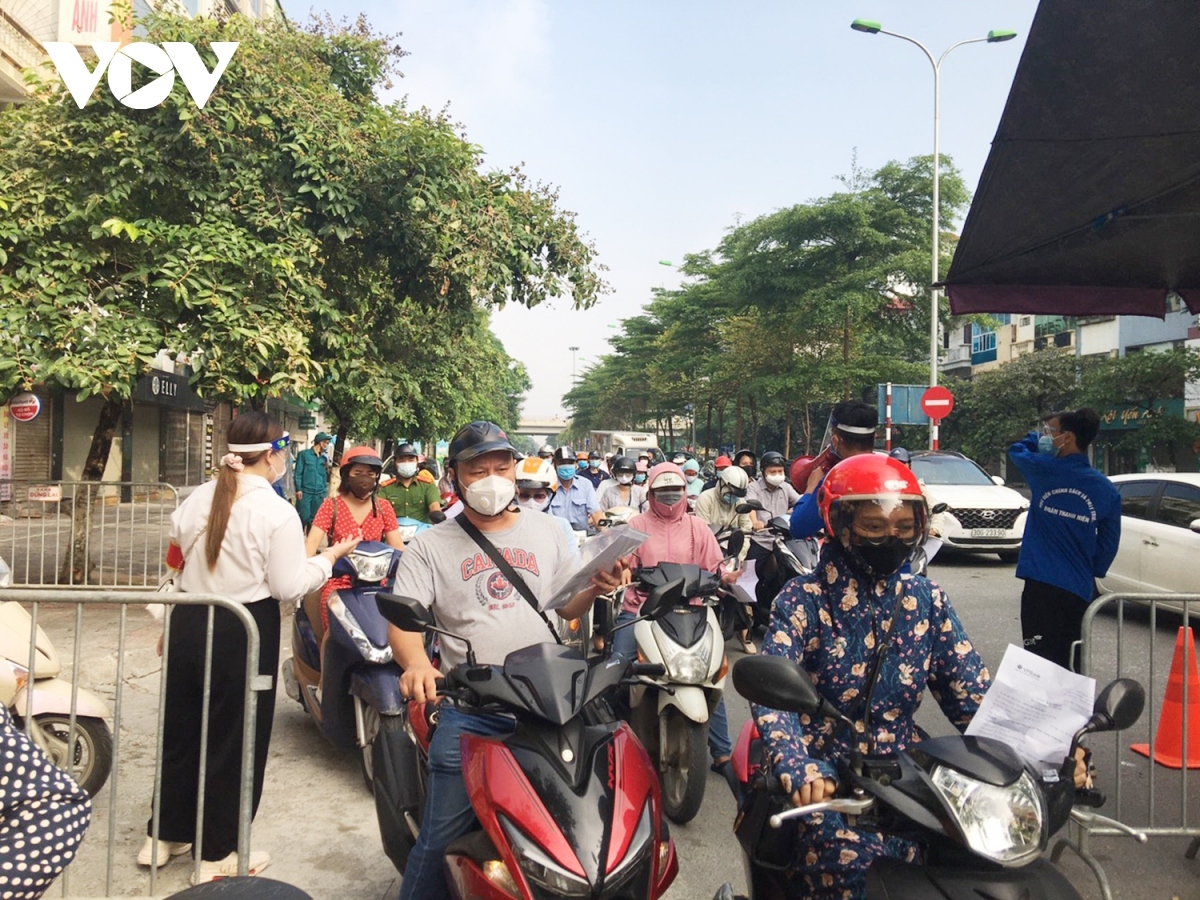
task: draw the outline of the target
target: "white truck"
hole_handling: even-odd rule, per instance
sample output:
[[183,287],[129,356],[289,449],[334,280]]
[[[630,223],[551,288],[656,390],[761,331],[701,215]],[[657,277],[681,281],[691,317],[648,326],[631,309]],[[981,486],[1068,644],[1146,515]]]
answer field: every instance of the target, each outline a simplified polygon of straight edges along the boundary
[[654,460],[659,462],[664,456],[658,445],[657,436],[652,433],[625,431],[590,431],[588,437],[589,443],[585,449],[589,452],[611,453],[635,458],[640,452],[649,452]]

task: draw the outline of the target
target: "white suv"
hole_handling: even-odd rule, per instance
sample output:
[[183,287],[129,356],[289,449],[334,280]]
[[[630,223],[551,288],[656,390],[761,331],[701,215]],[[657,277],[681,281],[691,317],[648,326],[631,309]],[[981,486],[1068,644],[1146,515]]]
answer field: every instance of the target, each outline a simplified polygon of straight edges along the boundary
[[918,451],[911,455],[911,468],[923,485],[930,506],[943,503],[948,507],[942,517],[941,539],[946,547],[958,550],[978,552],[996,552],[1003,562],[1017,562],[1030,501],[1016,491],[1005,486],[1002,478],[991,476],[973,461],[959,453],[942,451]]

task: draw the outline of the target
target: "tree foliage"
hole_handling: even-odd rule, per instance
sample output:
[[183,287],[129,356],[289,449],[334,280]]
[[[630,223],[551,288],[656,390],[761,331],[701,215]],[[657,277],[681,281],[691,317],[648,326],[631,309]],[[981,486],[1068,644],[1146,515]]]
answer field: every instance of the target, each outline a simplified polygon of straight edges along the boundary
[[282,394],[324,400],[344,425],[371,432],[404,424],[433,435],[465,411],[455,392],[451,358],[465,346],[479,360],[472,384],[499,417],[513,417],[523,377],[487,330],[486,308],[570,295],[577,306],[589,306],[602,288],[590,248],[551,190],[530,184],[521,171],[483,172],[480,152],[443,116],[375,102],[373,90],[386,81],[403,51],[360,20],[349,27],[318,22],[309,32],[237,16],[224,21],[153,14],[141,22],[149,42],[186,41],[199,48],[211,68],[211,41],[238,40],[238,50],[203,111],[196,107],[180,80],[160,107],[130,111],[101,87],[81,111],[49,71],[31,76],[31,102],[0,113],[0,328],[7,336],[0,350],[0,394],[47,383],[122,405],[160,348],[189,355],[198,392],[243,404]]

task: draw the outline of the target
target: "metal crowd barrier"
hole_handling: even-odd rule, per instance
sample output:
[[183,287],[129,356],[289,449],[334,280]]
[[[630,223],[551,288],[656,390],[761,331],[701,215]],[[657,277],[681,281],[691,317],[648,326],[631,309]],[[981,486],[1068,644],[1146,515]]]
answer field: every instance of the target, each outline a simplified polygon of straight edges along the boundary
[[[104,894],[107,898],[114,895],[114,859],[118,850],[131,858],[145,841],[141,831],[146,800],[152,802],[151,834],[157,841],[159,832],[164,720],[166,709],[166,673],[169,662],[170,614],[163,620],[163,653],[159,675],[152,785],[140,784],[133,812],[123,812],[120,790],[123,718],[128,712],[136,717],[137,707],[127,711],[126,674],[128,615],[130,605],[144,605],[149,599],[169,605],[206,605],[208,609],[196,827],[194,846],[197,873],[201,856],[205,798],[204,784],[207,765],[214,617],[217,606],[231,611],[245,627],[247,640],[239,819],[237,849],[239,875],[248,874],[252,810],[255,727],[258,691],[273,690],[273,676],[259,676],[260,639],[256,624],[244,605],[216,595],[185,593],[149,594],[144,591],[94,591],[85,593],[69,589],[0,589],[0,601],[21,603],[30,613],[28,672],[35,672],[39,613],[47,614],[64,605],[74,605],[74,629],[71,662],[71,698],[65,760],[78,773],[77,708],[83,659],[84,607],[119,606],[115,680],[109,700],[112,704],[112,768],[108,780],[93,798],[93,816],[89,831],[75,859],[62,875],[62,896],[71,895],[71,875],[101,832],[100,822],[107,813],[104,853]],[[147,895],[157,895],[158,867],[150,866]],[[30,677],[25,709],[31,710],[38,684]],[[37,740],[37,730],[27,715],[24,728]],[[97,885],[88,883],[82,896],[98,896]],[[134,824],[137,839],[129,844],[128,825]],[[88,640],[96,642],[98,630],[94,625],[88,631]],[[128,894],[131,884],[121,884],[117,891]],[[123,842],[118,840],[118,828],[124,828]],[[65,641],[58,635],[60,648]]]
[[[1113,772],[1103,774],[1104,787],[1109,788],[1113,824],[1095,820],[1086,825],[1072,823],[1067,836],[1056,843],[1052,858],[1057,861],[1065,849],[1072,849],[1095,873],[1105,900],[1113,900],[1108,879],[1090,847],[1091,836],[1192,837],[1185,858],[1194,859],[1200,849],[1200,824],[1189,821],[1189,799],[1200,785],[1192,774],[1200,769],[1187,767],[1190,756],[1200,759],[1200,747],[1188,748],[1190,698],[1188,671],[1195,663],[1194,655],[1185,665],[1182,678],[1181,745],[1182,767],[1177,771],[1154,761],[1166,685],[1160,683],[1164,667],[1154,644],[1166,644],[1166,631],[1159,635],[1158,627],[1164,608],[1173,625],[1177,619],[1185,630],[1192,626],[1191,604],[1200,605],[1200,594],[1150,593],[1108,593],[1092,601],[1083,619],[1081,638],[1081,673],[1097,678],[1098,686],[1116,677],[1135,677],[1146,688],[1146,711],[1136,728],[1113,734]],[[1127,769],[1132,773],[1145,768],[1147,787],[1136,792],[1145,803],[1130,802],[1125,783]],[[1133,753],[1128,747],[1141,732],[1147,734],[1149,758]],[[1145,613],[1144,627],[1130,629],[1127,604]],[[1112,627],[1106,626],[1107,618],[1096,622],[1100,613],[1115,606]],[[1166,663],[1168,670],[1173,661],[1173,651]]]
[[0,480],[0,556],[11,566],[14,587],[50,585],[77,588],[156,588],[163,575],[171,516],[180,502],[175,486],[159,482],[85,482],[55,481],[35,482]]

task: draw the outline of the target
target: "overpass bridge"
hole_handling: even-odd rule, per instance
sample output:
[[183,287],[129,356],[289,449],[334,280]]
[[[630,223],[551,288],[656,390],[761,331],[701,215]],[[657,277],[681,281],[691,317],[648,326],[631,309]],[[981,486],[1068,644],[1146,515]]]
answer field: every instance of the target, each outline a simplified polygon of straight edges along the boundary
[[543,419],[525,418],[518,422],[517,434],[527,436],[540,445],[549,442],[569,425],[569,420],[555,418]]

